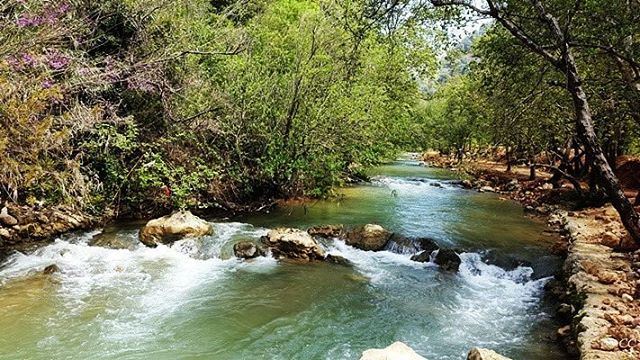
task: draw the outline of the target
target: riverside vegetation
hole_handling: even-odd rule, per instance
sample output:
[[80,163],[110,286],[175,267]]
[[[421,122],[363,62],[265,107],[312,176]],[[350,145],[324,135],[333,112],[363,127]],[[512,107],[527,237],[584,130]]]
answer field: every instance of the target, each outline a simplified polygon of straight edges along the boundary
[[[580,197],[598,201],[611,200],[634,238],[640,238],[639,216],[620,189],[613,171],[618,156],[638,151],[640,79],[637,2],[613,5],[598,1],[577,5],[570,1],[488,1],[479,6],[461,0],[424,2],[367,0],[343,2],[298,0],[214,1],[163,1],[109,0],[104,2],[27,0],[3,2],[0,12],[0,90],[1,191],[3,200],[30,206],[68,205],[93,214],[138,218],[178,209],[257,208],[277,198],[330,195],[335,187],[360,177],[367,167],[394,157],[398,150],[428,148],[455,153],[459,159],[472,148],[503,147],[507,163],[528,162],[533,177],[540,166],[554,171],[554,185],[562,178],[570,180]],[[451,29],[479,17],[494,19],[456,43]],[[588,179],[588,195],[581,189],[581,180]]]
[[[560,358],[565,354],[537,337],[554,325],[545,317],[547,305],[536,301],[560,259],[526,243],[543,231],[531,224],[514,221],[506,231],[523,235],[500,238],[492,227],[490,242],[483,238],[480,224],[472,231],[451,231],[461,223],[432,211],[422,214],[441,222],[410,221],[423,206],[449,212],[449,203],[466,204],[459,195],[472,196],[459,185],[505,194],[523,202],[528,210],[548,215],[568,232],[569,273],[589,281],[566,281],[575,293],[561,292],[567,323],[559,336],[584,356],[594,349],[610,356],[636,354],[636,286],[638,253],[630,254],[640,243],[640,59],[640,3],[568,0],[352,0],[121,0],[89,1],[9,0],[0,4],[0,255],[71,230],[96,226],[97,220],[167,216],[151,221],[139,233],[117,228],[115,236],[85,234],[72,241],[61,240],[29,255],[14,253],[0,269],[3,285],[46,261],[43,282],[61,272],[61,287],[94,280],[66,270],[77,265],[64,256],[71,252],[93,271],[115,277],[129,270],[151,285],[173,286],[164,269],[137,263],[149,257],[216,270],[216,274],[270,264],[274,258],[306,263],[311,272],[299,277],[334,283],[336,273],[347,275],[340,292],[376,303],[350,281],[371,283],[386,296],[397,293],[410,300],[416,287],[380,288],[377,277],[396,276],[409,284],[426,276],[423,270],[437,264],[442,271],[427,276],[432,284],[463,282],[462,291],[451,298],[482,297],[474,282],[480,278],[520,316],[511,329],[499,317],[501,336],[517,335],[531,344],[503,338],[501,348],[517,356]],[[372,182],[350,188],[356,193],[376,187],[375,196],[391,196],[372,201],[377,207],[365,208],[369,200],[344,207],[362,222],[338,212],[347,183],[368,179],[372,168],[396,158],[401,151],[428,151],[424,158],[460,170],[476,166],[473,181],[457,182],[448,172],[440,178],[422,167],[411,177],[415,159],[400,161],[402,169],[376,176]],[[621,298],[601,303],[599,293],[587,292],[593,273],[587,265],[602,257],[605,271],[621,271],[600,290]],[[426,325],[419,320],[406,334],[422,354],[460,356],[461,342],[421,345],[415,334]],[[497,266],[478,246],[494,246],[496,251],[518,247],[515,255],[538,259],[528,265],[518,261],[509,271]],[[482,216],[509,209],[500,219],[522,216],[499,199],[486,194],[473,199]],[[617,318],[592,312],[579,325],[580,307],[591,302],[606,312],[610,303],[629,320],[616,329]],[[245,213],[252,221],[214,224],[191,215],[190,210],[200,215]],[[332,353],[352,358],[355,350],[320,341],[309,355]],[[107,257],[123,249],[128,268],[95,259],[94,252]],[[390,352],[418,354],[397,342],[387,348],[364,352],[373,357]],[[607,227],[584,238],[572,229],[579,223]],[[86,299],[99,302],[122,289],[111,284]],[[35,353],[28,340],[20,345],[0,342],[0,348]],[[37,345],[62,353],[76,349],[41,341],[36,333]],[[308,216],[310,198],[331,214]],[[211,348],[188,339],[181,346],[206,353]],[[424,228],[447,225],[435,243]],[[606,210],[560,212],[560,208],[598,207],[610,203]],[[348,334],[354,340],[376,322],[368,312],[361,332]],[[388,303],[383,321],[397,317],[400,308]],[[579,253],[582,243],[604,245],[585,255]],[[146,297],[148,288],[132,286],[134,298]],[[229,354],[256,353],[257,349],[228,348]],[[481,313],[480,306],[471,300],[462,309]],[[605,331],[594,326],[601,318],[613,325]],[[384,269],[363,279],[353,273]],[[424,314],[427,323],[448,312]],[[278,203],[273,215],[255,214]],[[468,357],[494,356],[481,348]],[[304,215],[290,224],[292,213],[302,208]],[[388,264],[407,266],[410,277]],[[462,220],[476,216],[456,208]],[[480,334],[478,345],[495,343]],[[282,200],[303,198],[299,207]],[[228,334],[234,346],[244,337]],[[21,285],[10,284],[9,291],[21,292]],[[360,345],[381,345],[363,338]],[[0,319],[13,324],[12,313]],[[408,308],[425,309],[412,301]],[[385,332],[379,338],[397,340]],[[297,355],[294,344],[285,350]],[[537,329],[521,329],[526,322]]]

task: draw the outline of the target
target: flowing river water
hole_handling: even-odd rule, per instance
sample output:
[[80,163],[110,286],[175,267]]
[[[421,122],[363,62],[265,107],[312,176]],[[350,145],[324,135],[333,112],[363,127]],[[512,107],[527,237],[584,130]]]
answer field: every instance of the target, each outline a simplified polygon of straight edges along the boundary
[[[377,169],[371,183],[341,189],[338,199],[282,207],[269,214],[260,214],[224,221],[214,219],[215,235],[197,240],[183,240],[170,247],[147,248],[137,243],[138,224],[119,224],[92,232],[70,234],[32,253],[12,255],[0,268],[0,359],[358,359],[363,350],[403,341],[428,359],[464,359],[471,346],[489,347],[514,359],[551,360],[564,358],[564,354],[549,337],[556,326],[550,318],[554,304],[543,300],[543,286],[560,265],[560,259],[550,254],[543,224],[525,217],[519,205],[493,195],[465,190],[453,184],[454,175],[447,171],[419,166],[416,161],[404,160]],[[390,246],[388,251],[367,252],[354,249],[339,241],[329,241],[327,250],[353,261],[353,268],[326,263],[302,264],[279,263],[269,257],[245,262],[232,258],[233,242],[261,237],[270,228],[282,226],[295,227],[337,223],[346,224],[378,223],[403,235],[434,238],[441,246],[459,249],[463,262],[458,274],[443,272],[434,264],[409,261],[411,251]],[[89,240],[99,234],[130,244],[130,249],[117,250],[87,245]],[[60,271],[51,275],[41,275],[43,267],[56,263]]]

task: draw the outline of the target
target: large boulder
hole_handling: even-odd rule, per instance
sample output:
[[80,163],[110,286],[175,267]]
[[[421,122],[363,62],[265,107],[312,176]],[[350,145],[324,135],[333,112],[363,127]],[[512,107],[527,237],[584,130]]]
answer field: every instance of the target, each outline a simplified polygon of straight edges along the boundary
[[199,237],[213,234],[213,229],[212,225],[204,220],[199,218],[188,211],[181,211],[156,219],[151,220],[140,230],[139,237],[142,243],[150,247],[155,247],[159,244],[168,244],[185,237]]
[[434,262],[440,266],[442,270],[448,271],[457,272],[462,261],[460,257],[454,250],[448,249],[439,249],[435,257]]
[[254,243],[249,241],[243,241],[236,243],[233,247],[234,255],[239,258],[250,259],[265,255],[265,251],[260,247]]
[[512,360],[499,354],[494,351],[486,349],[480,348],[473,348],[468,354],[467,360]]
[[306,261],[321,260],[325,260],[325,252],[309,233],[298,229],[284,228],[270,230],[269,233],[261,238],[262,242],[271,249],[273,256],[277,258],[286,258]]
[[369,224],[360,226],[350,230],[346,233],[345,241],[348,245],[367,251],[378,251],[383,249],[393,234],[393,233],[383,228],[382,226],[374,224]]
[[401,342],[396,342],[391,345],[383,349],[371,349],[364,351],[360,359],[361,360],[426,360],[425,358],[417,354],[415,351],[405,344]]

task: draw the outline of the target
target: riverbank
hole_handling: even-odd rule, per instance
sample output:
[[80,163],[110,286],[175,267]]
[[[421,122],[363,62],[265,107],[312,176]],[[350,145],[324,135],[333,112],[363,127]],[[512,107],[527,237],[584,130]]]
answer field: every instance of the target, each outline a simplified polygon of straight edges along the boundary
[[[566,256],[562,272],[547,288],[549,294],[561,302],[557,310],[557,318],[566,325],[558,328],[557,337],[566,347],[569,353],[584,359],[640,359],[640,333],[636,328],[640,323],[640,307],[637,300],[640,296],[637,286],[640,282],[640,253],[621,223],[616,211],[609,205],[575,210],[575,191],[570,183],[563,183],[556,189],[548,181],[552,174],[538,171],[536,180],[530,180],[529,167],[515,166],[508,172],[505,165],[493,161],[485,160],[458,163],[446,157],[427,154],[422,161],[432,166],[444,167],[464,174],[468,179],[462,181],[463,186],[481,191],[495,192],[519,202],[532,214],[547,217],[549,226],[561,235],[553,249]],[[634,194],[633,189],[627,189],[627,193]]]
[[20,206],[9,202],[1,209],[0,222],[0,260],[12,250],[25,251],[32,250],[50,241],[57,236],[73,231],[89,229],[98,225],[102,220],[82,211],[64,205],[47,208],[39,208],[28,206]]
[[600,208],[594,208],[573,212],[560,212],[551,217],[550,222],[561,225],[569,244],[568,253],[563,270],[564,291],[557,294],[564,303],[558,307],[568,324],[557,332],[569,345],[574,346],[581,359],[640,359],[640,332],[637,327],[640,323],[640,307],[637,299],[640,298],[637,285],[640,280],[638,271],[640,267],[640,251],[628,252],[636,248],[619,221],[615,209],[607,206]]

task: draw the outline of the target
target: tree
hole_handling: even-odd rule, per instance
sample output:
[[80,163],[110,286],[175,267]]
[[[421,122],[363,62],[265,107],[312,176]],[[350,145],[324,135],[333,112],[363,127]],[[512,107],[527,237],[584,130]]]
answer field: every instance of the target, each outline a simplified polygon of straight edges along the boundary
[[[541,57],[558,71],[564,75],[566,82],[565,86],[572,99],[577,137],[584,146],[598,181],[604,189],[619,214],[624,225],[636,242],[640,243],[640,217],[621,189],[617,179],[600,145],[594,127],[592,114],[573,50],[574,46],[571,28],[573,17],[581,2],[555,2],[545,5],[539,0],[496,2],[492,0],[486,0],[486,7],[480,7],[471,2],[463,0],[430,0],[435,7],[450,6],[464,7],[479,15],[491,17],[508,31],[527,48]],[[563,14],[569,14],[564,24],[560,23],[561,16],[556,15],[560,10],[564,10]],[[569,3],[575,5],[567,7]]]

